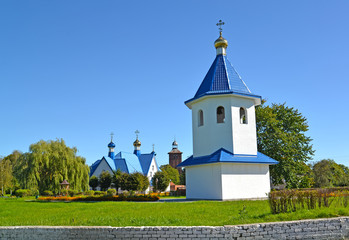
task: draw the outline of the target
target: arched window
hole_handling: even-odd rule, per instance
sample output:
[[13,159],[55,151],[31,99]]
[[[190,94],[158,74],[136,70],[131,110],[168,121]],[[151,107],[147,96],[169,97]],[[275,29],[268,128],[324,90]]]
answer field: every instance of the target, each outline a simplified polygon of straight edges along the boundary
[[240,107],[240,123],[243,124],[247,124],[247,117],[246,110],[242,107]]
[[198,126],[203,126],[204,124],[203,111],[201,110],[199,110],[198,115]]
[[225,112],[224,107],[220,106],[217,108],[217,123],[224,123],[225,121]]

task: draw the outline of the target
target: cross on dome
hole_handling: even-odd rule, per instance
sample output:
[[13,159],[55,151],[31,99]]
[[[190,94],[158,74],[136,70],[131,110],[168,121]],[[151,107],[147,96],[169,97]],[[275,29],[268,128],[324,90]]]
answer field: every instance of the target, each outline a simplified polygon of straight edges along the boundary
[[219,27],[218,29],[219,29],[221,35],[222,31],[222,26],[226,23],[222,22],[222,20],[218,20],[220,21],[215,25]]
[[141,133],[137,130],[135,131],[136,137],[137,140],[138,138],[138,134]]

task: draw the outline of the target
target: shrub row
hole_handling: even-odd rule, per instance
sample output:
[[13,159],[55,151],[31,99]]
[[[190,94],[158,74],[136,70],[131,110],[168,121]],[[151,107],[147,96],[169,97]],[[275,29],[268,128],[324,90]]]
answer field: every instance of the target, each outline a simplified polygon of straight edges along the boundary
[[303,190],[305,189],[299,190],[295,189],[275,191],[270,192],[268,197],[271,211],[274,214],[290,212],[294,212],[301,209],[312,209],[324,207],[329,207],[334,202],[339,206],[347,207],[349,200],[349,187],[343,188],[309,189]]
[[108,195],[105,195],[101,196],[87,196],[67,197],[66,196],[60,197],[39,197],[38,200],[41,201],[158,201],[159,197],[158,196],[144,195],[135,196],[115,195],[114,196]]

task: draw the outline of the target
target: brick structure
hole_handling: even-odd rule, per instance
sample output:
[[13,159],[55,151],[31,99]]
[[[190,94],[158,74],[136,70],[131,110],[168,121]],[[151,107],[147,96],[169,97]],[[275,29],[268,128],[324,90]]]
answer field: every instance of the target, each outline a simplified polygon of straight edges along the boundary
[[182,173],[182,168],[177,168],[177,165],[181,163],[182,161],[182,152],[178,150],[178,144],[175,140],[172,144],[172,150],[168,153],[169,155],[169,165],[177,169],[180,174]]
[[63,239],[70,239],[74,240],[87,239],[118,239],[139,240],[143,239],[152,240],[168,240],[181,239],[186,240],[201,239],[225,239],[240,240],[273,239],[277,240],[284,239],[315,239],[319,240],[338,239],[349,239],[349,217],[338,217],[340,218],[305,220],[284,222],[251,224],[227,226],[206,226],[170,227],[166,226],[152,227],[110,227],[106,226],[96,227],[76,227],[70,226],[66,227],[54,226],[28,226],[0,227],[0,240],[25,239],[54,239],[58,240]]

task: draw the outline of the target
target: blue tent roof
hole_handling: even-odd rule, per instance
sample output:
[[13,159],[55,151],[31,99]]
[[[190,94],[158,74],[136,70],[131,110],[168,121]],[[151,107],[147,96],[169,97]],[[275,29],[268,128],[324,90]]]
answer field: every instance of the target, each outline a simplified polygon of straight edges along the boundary
[[265,164],[270,164],[268,165],[278,164],[278,161],[275,160],[257,151],[257,155],[248,155],[234,154],[228,151],[223,148],[222,148],[210,155],[198,157],[193,158],[195,157],[192,156],[187,159],[178,165],[177,167],[185,167],[187,166],[198,165],[216,163],[221,162],[238,163],[242,163]]
[[146,175],[148,173],[151,162],[155,154],[153,151],[152,153],[148,154],[142,154],[139,156],[139,160],[141,165],[143,174]]
[[94,162],[90,167],[90,178],[92,176],[94,172],[97,168],[99,164],[101,161],[102,160],[98,160]]
[[185,102],[186,103],[190,102],[206,95],[229,94],[234,94],[252,97],[261,99],[261,96],[256,95],[251,93],[251,92],[246,85],[229,61],[226,56],[222,55],[217,55],[214,61],[205,77],[200,86],[194,97]]
[[[140,162],[138,158],[135,154],[126,152],[119,152],[115,157],[114,161],[116,170],[117,169],[120,168],[120,170],[125,169],[125,166],[122,164],[125,164],[128,171],[127,172],[127,173],[131,173],[138,172],[143,173],[142,168]],[[123,160],[125,161],[120,161]]]

